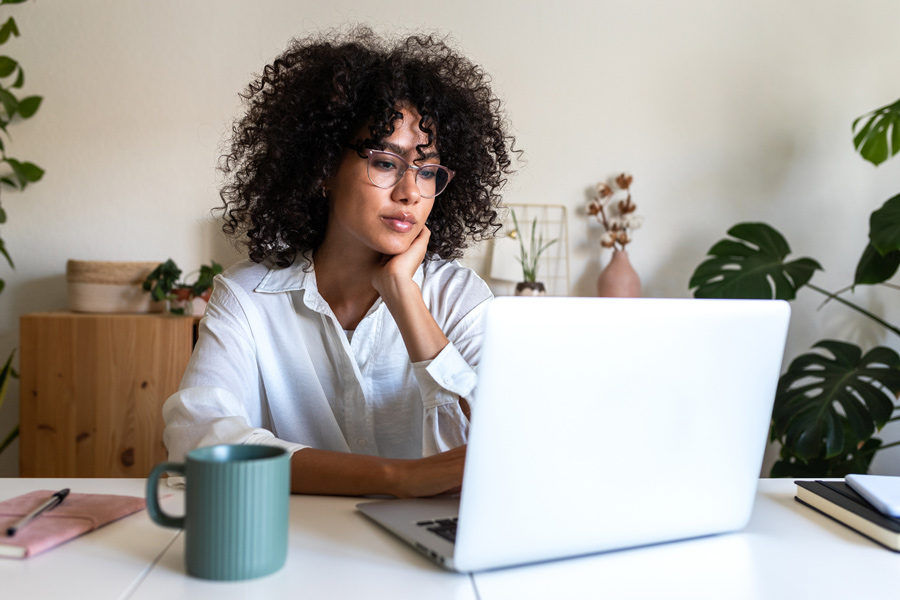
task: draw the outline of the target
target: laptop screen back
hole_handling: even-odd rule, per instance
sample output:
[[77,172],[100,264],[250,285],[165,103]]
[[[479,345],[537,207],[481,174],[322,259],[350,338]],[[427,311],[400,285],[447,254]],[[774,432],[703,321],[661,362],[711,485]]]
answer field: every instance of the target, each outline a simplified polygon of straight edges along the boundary
[[648,544],[740,529],[749,519],[762,460],[789,320],[789,304],[780,301],[562,298],[496,298],[489,309],[475,395],[454,560],[458,571],[471,571]]

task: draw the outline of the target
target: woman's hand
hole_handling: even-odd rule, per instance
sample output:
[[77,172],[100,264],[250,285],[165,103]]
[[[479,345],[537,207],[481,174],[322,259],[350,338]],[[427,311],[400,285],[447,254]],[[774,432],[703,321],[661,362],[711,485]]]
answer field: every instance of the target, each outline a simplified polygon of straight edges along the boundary
[[467,447],[465,445],[425,458],[414,460],[400,461],[393,465],[391,478],[395,480],[395,486],[391,494],[398,497],[426,497],[446,493],[455,493],[460,491],[461,487]]
[[395,293],[401,293],[412,280],[415,273],[424,260],[431,234],[430,230],[425,226],[404,253],[391,256],[385,255],[381,265],[373,271],[372,280],[373,285],[382,297]]

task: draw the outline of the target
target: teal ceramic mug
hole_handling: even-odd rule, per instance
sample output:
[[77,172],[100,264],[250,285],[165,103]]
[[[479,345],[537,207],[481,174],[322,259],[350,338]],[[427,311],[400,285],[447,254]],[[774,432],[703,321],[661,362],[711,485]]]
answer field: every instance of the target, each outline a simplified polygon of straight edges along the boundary
[[[256,578],[276,572],[285,564],[287,554],[288,514],[290,487],[290,454],[277,447],[254,445],[219,445],[199,448],[189,452],[184,463],[162,463],[154,467],[147,481],[147,507],[150,517],[161,526],[184,529],[185,539],[185,562],[188,574],[211,580],[240,580]],[[185,516],[175,517],[161,511],[158,500],[158,484],[160,476],[166,471],[185,475]]]

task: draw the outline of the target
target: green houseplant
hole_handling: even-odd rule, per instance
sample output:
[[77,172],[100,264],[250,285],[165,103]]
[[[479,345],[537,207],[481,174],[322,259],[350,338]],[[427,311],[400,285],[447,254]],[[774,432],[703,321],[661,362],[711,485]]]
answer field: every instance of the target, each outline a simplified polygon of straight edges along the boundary
[[529,246],[526,248],[514,209],[510,209],[515,229],[509,235],[518,240],[520,248],[520,255],[516,258],[522,267],[523,275],[523,281],[516,285],[516,295],[542,295],[546,293],[543,283],[537,280],[538,262],[544,251],[557,241],[556,239],[544,242],[543,233],[537,233],[537,217],[533,220],[531,229]]
[[167,309],[170,313],[181,315],[185,314],[184,304],[190,305],[195,298],[209,299],[212,288],[214,277],[223,271],[223,266],[214,261],[207,265],[203,265],[196,271],[192,273],[197,275],[193,282],[179,281],[182,271],[172,259],[168,259],[149,274],[142,285],[144,290],[150,292],[152,299],[157,302],[162,301],[166,302]]
[[[6,142],[0,135],[0,161],[6,168],[6,172],[0,175],[0,189],[7,187],[23,191],[29,183],[38,182],[45,172],[34,163],[14,158],[8,154],[9,127],[19,121],[30,118],[36,113],[42,101],[42,96],[17,97],[25,82],[24,71],[20,63],[7,55],[0,55],[0,129],[6,137]],[[0,371],[0,408],[3,403],[10,378],[18,376],[12,366],[13,350]],[[19,30],[14,18],[10,17],[0,27],[0,45],[4,45],[14,37],[19,37]],[[10,432],[0,439],[0,454],[15,440],[19,433],[19,428],[17,424]],[[0,251],[11,268],[16,268],[1,236],[0,238]],[[20,4],[27,0],[1,0],[0,5]],[[0,203],[0,224],[5,224],[7,217]],[[5,281],[0,277],[0,292],[5,288]]]
[[[813,345],[813,350],[794,359],[778,382],[769,438],[781,444],[780,456],[770,473],[774,477],[842,477],[849,473],[866,473],[876,452],[900,443],[885,444],[875,435],[886,423],[900,419],[900,355],[885,345],[867,350],[841,340],[823,340]],[[732,237],[716,243],[709,251],[710,257],[698,267],[688,283],[697,298],[772,298],[792,300],[801,288],[808,288],[861,314],[900,337],[900,328],[842,296],[859,285],[879,285],[900,289],[891,282],[900,265],[900,194],[892,197],[870,215],[869,241],[857,264],[852,285],[832,293],[809,282],[821,265],[810,257],[786,261],[791,248],[779,232],[765,223],[740,223],[727,232]],[[863,157],[877,166],[900,151],[900,100],[860,117],[853,122],[854,145]]]

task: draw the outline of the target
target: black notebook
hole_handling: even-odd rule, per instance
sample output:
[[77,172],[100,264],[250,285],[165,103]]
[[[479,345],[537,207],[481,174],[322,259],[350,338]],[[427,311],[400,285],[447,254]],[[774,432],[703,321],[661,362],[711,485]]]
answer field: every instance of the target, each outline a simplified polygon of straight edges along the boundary
[[891,517],[881,513],[843,481],[796,481],[797,487],[796,500],[816,510],[884,546],[900,553],[900,519]]

